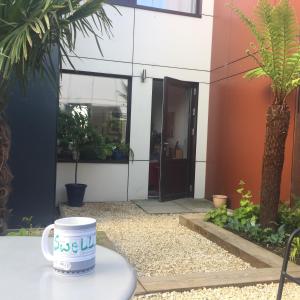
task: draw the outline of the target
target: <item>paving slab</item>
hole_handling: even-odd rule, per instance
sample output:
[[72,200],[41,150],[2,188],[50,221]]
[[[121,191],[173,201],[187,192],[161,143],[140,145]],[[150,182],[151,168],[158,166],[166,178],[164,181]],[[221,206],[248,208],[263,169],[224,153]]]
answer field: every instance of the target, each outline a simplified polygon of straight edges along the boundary
[[212,209],[213,207],[213,205],[211,201],[204,199],[182,198],[184,199],[182,199],[174,200],[175,203],[185,208],[185,209],[189,209],[192,212],[196,212],[205,213]]
[[212,205],[210,201],[203,199],[182,198],[184,199],[179,199],[170,201],[162,202],[156,199],[140,200],[132,201],[147,213],[152,214],[172,214],[189,213],[193,213],[206,212],[212,208]]

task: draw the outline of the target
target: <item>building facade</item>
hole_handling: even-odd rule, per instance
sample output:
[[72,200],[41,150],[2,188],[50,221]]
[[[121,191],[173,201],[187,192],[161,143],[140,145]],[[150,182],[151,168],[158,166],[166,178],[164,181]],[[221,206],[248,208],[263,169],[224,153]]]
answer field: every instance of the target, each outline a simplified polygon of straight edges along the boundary
[[[129,143],[134,155],[128,160],[112,159],[88,159],[79,163],[78,174],[79,182],[89,184],[84,198],[86,202],[109,201],[123,201],[141,199],[147,199],[152,196],[170,198],[180,196],[204,198],[207,157],[207,136],[213,18],[214,1],[193,0],[189,1],[167,1],[145,1],[137,0],[116,0],[116,9],[107,4],[106,11],[113,25],[111,38],[104,36],[101,45],[103,57],[99,52],[93,38],[79,37],[76,47],[76,56],[72,57],[75,73],[70,65],[66,64],[62,71],[61,93],[60,100],[61,105],[77,104],[84,105],[101,132],[120,144]],[[56,201],[66,201],[65,185],[74,181],[74,164],[61,158],[57,163]]]

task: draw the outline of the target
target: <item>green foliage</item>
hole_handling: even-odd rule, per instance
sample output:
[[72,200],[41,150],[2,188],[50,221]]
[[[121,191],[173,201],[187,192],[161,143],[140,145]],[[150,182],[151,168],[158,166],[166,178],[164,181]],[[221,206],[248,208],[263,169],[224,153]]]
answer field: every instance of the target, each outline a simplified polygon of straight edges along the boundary
[[241,180],[236,191],[241,197],[240,202],[240,206],[239,208],[234,210],[232,217],[232,219],[236,222],[234,223],[239,223],[242,225],[249,223],[254,226],[257,222],[259,215],[259,208],[258,206],[253,204],[251,201],[253,197],[251,191],[245,189],[245,184],[246,183]]
[[77,105],[71,107],[71,109],[61,110],[59,111],[58,128],[57,136],[59,145],[63,147],[68,148],[75,153],[75,160],[79,160],[80,151],[87,150],[88,145],[92,145],[92,147],[98,151],[99,158],[106,158],[107,150],[103,148],[105,142],[103,137],[98,133],[91,123],[89,119],[87,111],[85,106]]
[[37,236],[41,235],[41,230],[33,228],[32,223],[32,216],[28,217],[23,217],[22,220],[24,227],[16,231],[12,231],[7,234],[9,236]]
[[290,255],[290,259],[295,262],[300,256],[300,239],[299,237],[295,237],[293,241]]
[[118,149],[123,155],[127,157],[133,161],[134,159],[134,152],[127,143],[120,143],[116,145],[116,149]]
[[213,223],[218,226],[223,227],[227,224],[229,216],[228,218],[228,215],[226,205],[223,205],[222,207],[209,211],[205,216],[205,220]]
[[[234,210],[232,214],[228,214],[226,207],[224,206],[219,209],[213,209],[207,213],[205,219],[221,227],[224,227],[241,234],[254,241],[268,245],[277,246],[284,246],[288,236],[286,228],[289,228],[289,224],[287,221],[289,214],[284,215],[286,219],[276,231],[270,228],[263,228],[258,224],[259,216],[259,206],[252,203],[253,194],[245,188],[245,182],[240,181],[236,192],[241,196],[240,203],[240,207]],[[293,223],[294,218],[288,221]]]
[[295,12],[288,0],[282,0],[276,5],[266,0],[259,0],[255,13],[257,19],[253,20],[248,17],[238,8],[231,3],[229,6],[240,18],[253,34],[256,39],[256,44],[251,43],[251,47],[246,53],[254,59],[258,67],[246,73],[245,77],[250,79],[265,76],[270,78],[272,83],[272,87],[275,97],[274,104],[279,105],[286,105],[286,97],[295,89],[300,85],[300,80],[299,76],[300,68],[300,50],[297,21]]
[[[72,65],[68,55],[73,54],[75,46],[76,38],[80,32],[85,36],[93,36],[101,53],[100,44],[101,35],[105,34],[110,35],[110,30],[112,25],[104,10],[103,6],[104,0],[89,0],[85,1],[77,0],[30,0],[26,1],[6,0],[0,0],[0,75],[5,79],[1,81],[1,89],[3,94],[13,73],[25,88],[33,74],[46,77],[52,81],[58,88],[58,81],[55,68],[54,68],[51,55],[54,48],[58,48],[60,59],[68,61]],[[96,27],[100,34],[94,31]]]
[[286,226],[286,230],[288,233],[292,233],[295,229],[300,227],[300,208],[298,207],[291,208],[285,204],[282,204],[279,209],[279,221],[278,219],[279,224],[283,224]]

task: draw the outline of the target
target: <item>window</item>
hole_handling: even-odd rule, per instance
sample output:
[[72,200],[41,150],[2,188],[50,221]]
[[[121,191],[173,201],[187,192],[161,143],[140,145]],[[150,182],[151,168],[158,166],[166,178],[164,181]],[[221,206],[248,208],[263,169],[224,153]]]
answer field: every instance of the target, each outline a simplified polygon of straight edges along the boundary
[[86,139],[80,149],[80,161],[87,161],[107,160],[112,161],[128,161],[129,149],[128,143],[129,141],[129,110],[128,106],[129,100],[129,92],[131,88],[131,82],[130,78],[122,77],[112,77],[86,74],[86,73],[63,72],[61,79],[61,91],[59,107],[60,109],[58,132],[58,160],[72,160],[74,154],[72,150],[72,142],[68,136],[68,129],[67,122],[62,130],[64,119],[68,113],[71,118],[79,114],[82,118],[83,127],[89,127],[89,131],[85,131]]
[[202,0],[112,0],[110,1],[112,4],[121,5],[139,7],[143,8],[148,9],[173,13],[188,15],[201,16],[201,12]]
[[155,8],[169,10],[187,13],[196,14],[197,12],[197,0],[184,0],[186,1],[178,0],[137,0],[137,5],[140,5]]

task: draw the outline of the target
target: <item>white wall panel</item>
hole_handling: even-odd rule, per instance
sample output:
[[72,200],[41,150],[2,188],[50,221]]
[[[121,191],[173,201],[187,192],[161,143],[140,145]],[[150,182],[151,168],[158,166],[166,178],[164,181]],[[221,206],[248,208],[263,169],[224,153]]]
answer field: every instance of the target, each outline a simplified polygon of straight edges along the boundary
[[195,181],[195,187],[194,198],[200,199],[205,197],[205,185],[206,167],[206,163],[204,162],[196,162]]
[[[94,59],[88,59],[72,57],[72,63],[77,71],[81,71],[92,72],[110,74],[131,76],[132,74],[132,64],[130,63],[117,62],[109,61]],[[64,70],[65,69],[73,70],[73,69],[67,61],[63,66]]]
[[147,76],[151,78],[162,78],[166,77],[166,76],[185,81],[189,81],[209,83],[210,81],[210,72],[206,71],[189,70],[187,69],[175,68],[155,66],[139,64],[134,64],[133,67],[133,75],[136,76],[140,76],[144,68],[147,72]]
[[135,161],[129,163],[129,178],[128,195],[128,199],[131,200],[137,200],[148,199],[148,188],[149,166],[149,162],[147,161]]
[[197,121],[198,119],[197,128],[197,140],[196,157],[196,161],[206,161],[207,143],[208,121],[209,96],[209,90],[210,86],[207,84],[199,84],[198,110],[198,114]]
[[203,70],[210,70],[211,45],[212,41],[212,32],[213,18],[205,16],[201,18],[186,17],[184,16],[136,9],[135,34],[134,62],[146,64],[187,68]]
[[[122,7],[118,7],[119,12],[114,8],[108,5],[104,7],[110,19],[111,19],[113,26],[111,30],[112,34],[110,38],[106,34],[102,34],[103,38],[100,42],[101,47],[103,54],[103,58],[99,51],[94,37],[85,37],[81,35],[78,35],[75,54],[80,57],[96,58],[101,59],[121,61],[130,62],[132,61],[133,37],[133,33],[134,11],[132,8]],[[100,37],[101,33],[93,23],[93,27],[97,33],[98,30]]]
[[213,16],[214,14],[214,2],[219,0],[202,0],[202,12],[204,15],[208,15]]
[[152,91],[152,79],[148,79],[143,84],[139,78],[133,78],[132,83],[132,91],[131,114],[130,146],[134,152],[134,160],[149,160],[150,142],[151,120]]
[[[128,164],[99,164],[81,163],[78,168],[78,182],[88,184],[84,200],[86,202],[96,202],[119,201],[127,201]],[[66,202],[66,197],[65,184],[74,182],[74,169],[75,167],[73,163],[58,163],[57,166],[56,200]]]

